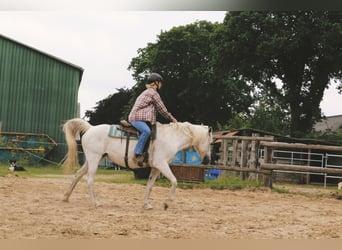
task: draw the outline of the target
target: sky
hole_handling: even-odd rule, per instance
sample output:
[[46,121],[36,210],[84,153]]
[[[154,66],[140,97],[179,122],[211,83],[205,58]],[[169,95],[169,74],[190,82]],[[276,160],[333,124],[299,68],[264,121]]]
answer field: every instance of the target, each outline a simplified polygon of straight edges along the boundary
[[[79,90],[78,97],[81,109],[81,117],[83,117],[86,110],[93,110],[97,103],[115,92],[119,88],[131,88],[135,83],[132,77],[132,73],[127,69],[132,58],[136,57],[138,49],[146,47],[148,43],[155,42],[161,31],[168,31],[173,27],[192,23],[201,20],[205,20],[213,22],[222,22],[226,12],[222,11],[142,11],[120,10],[92,10],[86,9],[58,10],[26,10],[16,9],[12,10],[0,11],[0,30],[1,34],[44,52],[76,65],[84,69],[83,75]],[[337,91],[333,83],[325,93],[321,107],[325,116],[342,115],[341,96]]]

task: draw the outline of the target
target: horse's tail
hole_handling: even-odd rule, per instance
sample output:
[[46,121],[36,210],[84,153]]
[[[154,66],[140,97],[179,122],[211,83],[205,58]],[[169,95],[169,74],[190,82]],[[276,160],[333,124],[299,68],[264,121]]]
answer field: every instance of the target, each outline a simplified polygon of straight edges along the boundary
[[88,129],[92,127],[89,123],[80,118],[77,118],[69,120],[68,121],[64,123],[63,128],[64,134],[65,132],[65,137],[68,148],[67,157],[63,165],[63,166],[65,170],[70,172],[75,165],[78,164],[78,157],[77,146],[76,137],[80,135],[80,133],[85,133]]

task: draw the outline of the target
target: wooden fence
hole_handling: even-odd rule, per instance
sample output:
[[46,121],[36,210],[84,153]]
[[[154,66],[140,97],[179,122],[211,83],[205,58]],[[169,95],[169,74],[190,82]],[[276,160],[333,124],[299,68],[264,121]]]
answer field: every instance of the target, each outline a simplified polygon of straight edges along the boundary
[[[323,152],[334,152],[341,153],[342,157],[342,147],[335,146],[315,145],[308,144],[288,143],[274,142],[274,137],[261,137],[256,134],[252,136],[219,136],[214,138],[221,143],[218,154],[217,164],[205,165],[200,165],[178,164],[174,163],[170,164],[173,169],[190,167],[200,169],[202,172],[207,169],[215,169],[233,171],[240,175],[243,178],[249,177],[252,174],[261,174],[265,185],[266,186],[272,187],[272,182],[274,171],[286,171],[300,173],[306,173],[331,174],[342,177],[342,162],[340,167],[336,168],[312,166],[311,153],[314,150],[319,150]],[[294,165],[283,163],[275,162],[273,158],[274,149],[301,150],[307,152],[306,165]],[[264,152],[263,157],[259,154],[261,148]],[[181,175],[175,177],[182,179]]]
[[[317,145],[307,144],[288,143],[274,142],[268,142],[264,141],[259,144],[264,150],[264,162],[260,164],[260,169],[265,170],[271,171],[270,175],[266,176],[265,185],[267,182],[269,187],[272,187],[272,177],[273,171],[283,171],[307,173],[331,174],[342,177],[342,166],[339,168],[324,167],[324,166],[319,167],[315,166],[311,166],[311,158],[312,150],[319,150],[323,152],[328,152],[330,151],[335,152],[342,153],[342,147],[336,146]],[[301,165],[284,164],[272,162],[273,151],[280,148],[294,150],[298,150],[298,149],[307,151],[308,157],[307,155],[307,166]]]
[[[200,175],[204,176],[204,170],[211,169],[216,169],[229,171],[233,171],[240,174],[242,178],[246,178],[248,173],[270,175],[272,171],[258,169],[258,151],[261,141],[273,141],[274,139],[272,136],[262,137],[257,134],[253,134],[253,136],[218,136],[214,137],[215,141],[219,141],[221,145],[217,153],[218,159],[217,164],[213,165],[202,165],[204,164],[196,165],[171,163],[170,166],[177,179],[188,181],[203,181],[205,180],[197,177]],[[186,168],[186,172],[182,170]]]

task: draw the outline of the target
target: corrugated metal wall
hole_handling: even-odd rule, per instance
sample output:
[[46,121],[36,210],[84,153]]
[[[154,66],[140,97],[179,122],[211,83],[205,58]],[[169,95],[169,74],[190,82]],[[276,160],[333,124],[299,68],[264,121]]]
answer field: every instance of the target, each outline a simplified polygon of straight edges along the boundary
[[82,77],[83,69],[79,67],[65,62],[59,59],[0,35],[0,121],[2,121],[2,131],[11,132],[40,133],[47,134],[55,140],[59,145],[49,157],[54,160],[59,160],[63,158],[65,153],[64,136],[60,125],[66,120],[77,116],[78,102],[77,104],[78,92],[78,88]]

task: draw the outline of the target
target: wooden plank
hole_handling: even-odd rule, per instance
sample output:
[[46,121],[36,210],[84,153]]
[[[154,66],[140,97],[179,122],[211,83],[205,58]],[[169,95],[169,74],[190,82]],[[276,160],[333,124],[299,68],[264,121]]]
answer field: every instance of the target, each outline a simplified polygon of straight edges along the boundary
[[298,165],[282,164],[263,163],[262,165],[261,163],[261,169],[264,170],[271,170],[271,171],[275,170],[288,171],[305,172],[318,173],[322,173],[333,174],[342,175],[342,168],[338,169],[339,168],[333,168],[311,167]]
[[290,143],[272,142],[261,141],[260,144],[261,146],[273,148],[282,148],[301,149],[315,149],[320,150],[337,151],[342,152],[342,147],[338,146],[317,145],[313,144]]
[[186,164],[172,163],[171,162],[170,167],[194,167],[204,169],[209,169],[213,168],[216,169],[232,171],[245,172],[251,172],[263,174],[270,174],[270,172],[269,170],[265,170],[252,168],[243,168],[235,166],[236,167],[231,166],[217,165],[208,165],[200,164],[196,165]]
[[264,137],[256,136],[255,137],[251,136],[213,136],[214,139],[235,139],[239,140],[256,141],[274,141],[274,137],[272,136],[268,136]]

